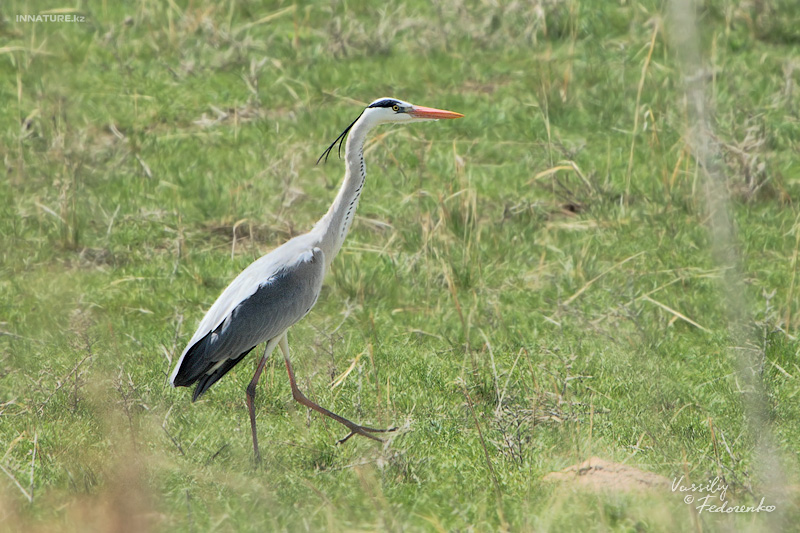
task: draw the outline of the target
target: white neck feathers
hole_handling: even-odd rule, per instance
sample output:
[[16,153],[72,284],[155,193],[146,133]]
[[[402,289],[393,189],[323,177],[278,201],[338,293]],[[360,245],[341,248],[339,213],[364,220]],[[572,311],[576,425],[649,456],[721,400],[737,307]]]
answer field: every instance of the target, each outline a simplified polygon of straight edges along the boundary
[[352,224],[366,177],[366,170],[363,155],[363,148],[367,133],[377,124],[368,118],[369,114],[364,114],[353,124],[347,139],[345,149],[345,162],[346,166],[345,175],[338,193],[327,213],[319,220],[312,231],[319,234],[319,247],[324,251],[327,269],[340,249]]

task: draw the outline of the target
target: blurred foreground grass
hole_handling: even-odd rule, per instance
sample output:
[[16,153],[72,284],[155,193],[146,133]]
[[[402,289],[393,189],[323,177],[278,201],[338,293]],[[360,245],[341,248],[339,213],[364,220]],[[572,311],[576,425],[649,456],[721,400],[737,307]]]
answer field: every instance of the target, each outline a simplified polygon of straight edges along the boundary
[[[752,433],[748,430],[724,304],[725,275],[713,259],[699,187],[701,174],[684,139],[687,109],[665,27],[666,10],[660,2],[408,2],[374,7],[369,3],[217,3],[199,2],[82,3],[6,2],[0,32],[0,143],[5,171],[0,190],[0,524],[12,530],[496,530],[775,530],[800,520],[797,461],[800,442],[798,298],[800,98],[800,21],[793,2],[707,1],[699,12],[716,137],[733,204],[748,312],[759,335],[756,350],[785,487],[770,487],[772,473],[759,470]],[[367,150],[368,181],[355,224],[314,312],[290,332],[300,386],[321,404],[359,422],[403,428],[386,446],[356,439],[337,447],[343,429],[297,408],[281,364],[268,366],[257,399],[264,466],[254,470],[244,392],[256,358],[252,356],[195,405],[188,390],[169,388],[165,378],[203,313],[237,272],[273,246],[311,226],[332,201],[344,167],[338,160],[314,167],[317,156],[370,100],[385,95],[462,112],[462,121],[379,130]],[[543,482],[544,475],[595,455],[698,484],[718,476],[728,485],[730,505],[756,505],[769,488],[781,495],[777,514],[702,515],[669,488],[595,493]],[[83,22],[17,22],[17,15],[41,13],[86,17]]]

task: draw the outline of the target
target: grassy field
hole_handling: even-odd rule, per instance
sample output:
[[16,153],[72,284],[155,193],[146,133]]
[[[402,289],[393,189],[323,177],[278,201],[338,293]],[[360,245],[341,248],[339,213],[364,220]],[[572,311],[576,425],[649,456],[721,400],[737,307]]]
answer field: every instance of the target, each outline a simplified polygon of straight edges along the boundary
[[[800,282],[797,278],[800,249],[800,15],[794,0],[757,2],[708,0],[697,11],[711,149],[703,159],[689,130],[698,113],[686,97],[666,4],[657,1],[409,2],[156,2],[9,2],[1,8],[0,50],[0,340],[0,529],[18,531],[321,531],[674,531],[789,530],[800,521]],[[251,356],[193,405],[190,390],[170,388],[166,378],[204,312],[239,271],[270,248],[311,227],[332,201],[345,167],[337,158],[315,167],[316,158],[367,102],[385,95],[466,114],[463,120],[379,129],[367,146],[368,179],[356,221],[313,312],[289,332],[299,384],[318,403],[360,423],[401,427],[384,445],[358,438],[336,445],[346,430],[294,404],[280,356],[267,365],[256,400],[263,465],[254,466],[244,390],[257,360]],[[547,481],[544,476],[595,456],[661,475],[670,483],[646,489],[600,491]],[[684,475],[683,486],[721,478],[729,505],[774,505],[774,512],[724,514],[698,511],[671,483]],[[81,21],[17,21],[25,14],[67,14]]]

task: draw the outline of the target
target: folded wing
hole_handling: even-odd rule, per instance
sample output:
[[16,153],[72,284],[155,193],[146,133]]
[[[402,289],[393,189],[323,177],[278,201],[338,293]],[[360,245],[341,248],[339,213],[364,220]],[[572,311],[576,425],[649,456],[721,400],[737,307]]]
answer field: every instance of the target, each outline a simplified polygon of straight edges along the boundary
[[283,250],[279,248],[250,265],[227,287],[209,310],[182,355],[171,377],[172,386],[188,386],[198,383],[193,395],[194,401],[232,368],[257,345],[280,335],[307,314],[316,302],[324,275],[324,254],[318,247],[296,250],[291,246]]

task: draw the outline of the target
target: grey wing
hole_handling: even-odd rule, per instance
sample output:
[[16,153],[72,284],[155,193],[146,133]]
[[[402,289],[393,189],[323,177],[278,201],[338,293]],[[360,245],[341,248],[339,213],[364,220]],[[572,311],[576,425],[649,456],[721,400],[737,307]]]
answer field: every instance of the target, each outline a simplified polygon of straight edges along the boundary
[[265,281],[259,284],[255,291],[237,305],[233,309],[218,326],[187,348],[172,378],[173,386],[187,386],[199,382],[193,396],[194,400],[224,375],[257,345],[280,335],[307,314],[316,302],[321,288],[324,275],[324,254],[318,247],[299,255],[296,261],[279,269]]

